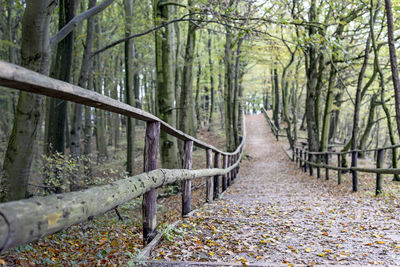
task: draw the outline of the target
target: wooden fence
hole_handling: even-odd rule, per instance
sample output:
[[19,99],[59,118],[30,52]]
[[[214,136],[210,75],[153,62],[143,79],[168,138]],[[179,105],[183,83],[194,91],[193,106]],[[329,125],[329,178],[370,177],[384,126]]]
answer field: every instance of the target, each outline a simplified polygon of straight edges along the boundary
[[278,129],[272,121],[268,115],[266,110],[263,107],[261,110],[265,117],[277,141],[279,141],[279,131]]
[[[393,175],[400,174],[400,168],[383,168],[384,160],[384,155],[386,150],[396,149],[400,147],[400,144],[396,145],[373,149],[361,150],[352,150],[340,152],[332,151],[316,152],[308,151],[307,147],[303,143],[303,147],[295,146],[292,149],[292,160],[299,164],[299,168],[302,168],[306,173],[309,169],[309,173],[312,177],[314,174],[314,167],[316,170],[317,179],[321,177],[321,168],[325,169],[325,179],[329,181],[330,177],[329,169],[337,171],[337,176],[338,184],[342,184],[342,176],[343,172],[352,172],[352,190],[357,193],[358,190],[358,172],[371,173],[376,173],[376,188],[375,192],[377,196],[383,192],[383,187],[382,189],[383,181],[382,174],[391,174]],[[376,152],[376,168],[367,168],[357,167],[358,163],[358,153]],[[342,156],[350,153],[351,157],[351,167],[346,167],[342,166]],[[276,136],[276,128],[272,123],[265,110],[263,109],[264,114],[273,134]],[[337,157],[337,166],[330,165],[330,161],[334,155]],[[334,146],[328,146],[333,148]]]
[[[218,198],[219,194],[230,186],[237,175],[241,159],[243,155],[246,137],[245,122],[243,121],[243,134],[240,144],[234,152],[230,153],[221,151],[176,129],[152,114],[89,90],[42,75],[19,66],[0,61],[0,85],[11,88],[62,99],[113,112],[147,122],[145,139],[144,160],[144,173],[111,183],[107,185],[93,187],[86,190],[9,202],[0,204],[0,253],[8,249],[37,239],[64,229],[72,225],[82,222],[113,209],[143,194],[143,238],[145,243],[149,243],[156,235],[157,222],[156,218],[157,206],[157,188],[179,181],[184,181],[182,197],[182,216],[188,214],[191,210],[191,183],[192,179],[207,178],[207,194],[206,201],[210,202]],[[183,169],[157,169],[157,162],[160,130],[184,141]],[[207,169],[191,170],[193,145],[205,149]],[[214,153],[214,162],[211,160]]]

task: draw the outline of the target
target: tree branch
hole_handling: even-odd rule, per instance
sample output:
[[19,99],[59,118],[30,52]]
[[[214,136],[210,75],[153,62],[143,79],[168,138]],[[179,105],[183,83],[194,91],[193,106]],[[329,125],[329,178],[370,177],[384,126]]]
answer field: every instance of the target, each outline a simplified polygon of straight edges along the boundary
[[69,22],[56,34],[50,38],[50,46],[56,45],[56,44],[62,40],[76,27],[84,20],[97,14],[102,11],[115,1],[113,0],[104,0],[101,4],[97,5],[90,9],[84,12],[83,12],[76,16]]

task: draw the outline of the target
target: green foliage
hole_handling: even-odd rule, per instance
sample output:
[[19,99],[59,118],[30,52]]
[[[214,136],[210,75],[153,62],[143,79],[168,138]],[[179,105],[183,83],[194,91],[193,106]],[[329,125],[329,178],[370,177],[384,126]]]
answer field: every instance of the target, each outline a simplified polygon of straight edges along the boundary
[[91,182],[91,178],[92,160],[87,156],[74,157],[70,155],[64,155],[58,152],[48,156],[42,155],[42,162],[41,172],[43,179],[43,183],[46,187],[44,191],[44,194],[65,192],[70,190],[83,188]]

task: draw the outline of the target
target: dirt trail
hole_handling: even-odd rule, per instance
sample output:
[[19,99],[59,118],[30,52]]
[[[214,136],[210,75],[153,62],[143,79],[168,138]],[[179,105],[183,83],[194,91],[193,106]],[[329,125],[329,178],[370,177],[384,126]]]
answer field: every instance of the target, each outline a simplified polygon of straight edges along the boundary
[[[200,262],[220,262],[266,264],[353,264],[357,265],[378,264],[400,264],[400,207],[396,199],[386,198],[376,198],[370,195],[350,193],[339,189],[334,181],[326,182],[322,179],[317,179],[304,173],[285,155],[280,146],[275,140],[262,115],[247,116],[246,123],[248,138],[245,152],[252,158],[243,162],[238,178],[223,196],[221,200],[205,206],[188,219],[178,228],[181,234],[176,233],[173,241],[163,241],[152,254],[153,259]],[[332,178],[337,172],[332,172]]]

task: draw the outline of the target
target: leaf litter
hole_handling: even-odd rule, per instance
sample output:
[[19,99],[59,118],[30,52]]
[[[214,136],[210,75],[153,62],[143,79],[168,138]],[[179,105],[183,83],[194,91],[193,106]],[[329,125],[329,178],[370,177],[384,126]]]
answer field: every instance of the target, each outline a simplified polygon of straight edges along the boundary
[[343,184],[338,186],[335,178],[336,172],[331,171],[331,180],[318,179],[303,172],[294,163],[289,161],[281,147],[286,141],[276,142],[261,114],[257,116],[247,116],[248,137],[246,151],[251,157],[252,161],[243,161],[240,171],[240,178],[226,191],[221,200],[204,206],[175,229],[173,240],[163,240],[152,254],[153,260],[212,262],[262,263],[295,264],[313,265],[320,264],[383,264],[396,265],[400,263],[400,217],[399,186],[390,182],[391,177],[386,177],[384,188],[389,193],[379,197],[374,196],[374,177],[362,174],[360,178],[360,193],[351,193],[351,177],[343,175]]

